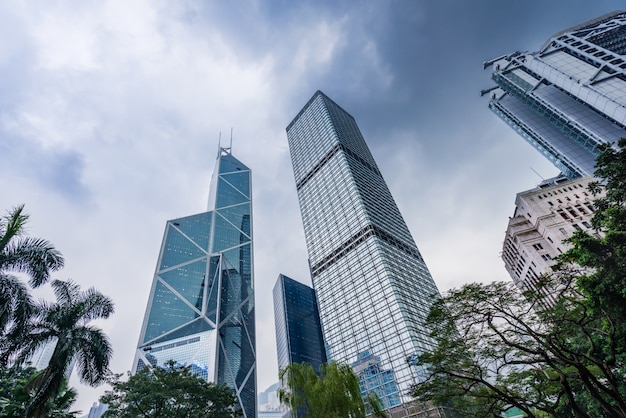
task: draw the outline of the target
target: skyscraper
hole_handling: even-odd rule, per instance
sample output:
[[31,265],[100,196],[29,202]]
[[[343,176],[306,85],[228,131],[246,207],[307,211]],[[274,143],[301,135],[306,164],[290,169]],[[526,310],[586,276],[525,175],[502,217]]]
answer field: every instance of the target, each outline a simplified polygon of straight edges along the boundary
[[[29,357],[26,362],[38,370],[42,370],[48,367],[57,345],[58,339],[59,338],[53,337],[44,344],[36,349]],[[67,366],[64,374],[66,379],[70,378],[75,366],[76,360],[72,360]]]
[[318,372],[320,364],[327,362],[315,291],[310,287],[280,273],[273,290],[274,311],[278,362],[279,370],[286,368],[289,364],[306,362],[312,365],[314,369]]
[[545,42],[538,52],[516,52],[485,62],[484,68],[493,67],[492,77],[498,86],[483,90],[482,94],[492,94],[488,107],[555,165],[566,176],[571,179],[586,175],[593,176],[599,143],[613,143],[626,135],[626,12],[616,11],[557,33]]
[[[410,399],[406,392],[421,374],[411,363],[411,359],[433,346],[423,325],[431,302],[439,293],[431,276],[353,117],[319,90],[286,128],[308,252],[313,285],[317,293],[321,321],[329,359],[351,364],[366,357],[375,360],[376,368],[362,368],[368,372],[359,374],[362,390],[377,392],[385,407],[403,416],[409,415],[405,406]],[[381,373],[385,378],[374,379],[371,372]]]
[[220,148],[211,183],[207,212],[171,220],[167,222],[132,371],[137,371],[146,366],[158,367],[171,360],[190,367],[191,371],[209,381],[228,384],[234,390],[245,418],[256,417],[256,369],[252,242],[251,173],[247,167],[231,155],[230,148]]

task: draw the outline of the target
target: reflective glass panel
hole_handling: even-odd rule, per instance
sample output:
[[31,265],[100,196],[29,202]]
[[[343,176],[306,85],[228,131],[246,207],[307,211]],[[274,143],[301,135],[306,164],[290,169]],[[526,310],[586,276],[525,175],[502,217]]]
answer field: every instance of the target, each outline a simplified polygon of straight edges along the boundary
[[217,210],[217,213],[225,218],[233,224],[237,228],[244,232],[248,232],[249,228],[250,203],[245,203],[240,205]]
[[224,219],[218,216],[215,220],[215,232],[212,251],[214,253],[220,252],[224,250],[238,245],[243,242],[248,242],[249,238],[239,230],[234,228],[231,224]]
[[212,212],[206,212],[200,214],[171,221],[171,223],[183,232],[187,236],[191,239],[200,247],[204,249],[208,249],[209,238],[210,236]]
[[160,273],[159,276],[179,293],[191,304],[201,311],[202,307],[202,301],[204,293],[206,270],[206,258],[199,261],[179,267],[175,269]]
[[167,236],[161,259],[159,270],[160,271],[179,264],[205,256],[207,255],[191,241],[182,235],[182,234],[169,224],[168,223],[167,232]]
[[248,197],[250,197],[250,171],[240,172],[227,174],[223,174],[221,177],[231,184],[237,189],[241,192]]
[[157,282],[148,320],[148,325],[144,339],[144,343],[151,340],[188,322],[199,316],[191,307],[173,293],[161,282]]
[[218,186],[216,200],[216,208],[219,208],[238,204],[248,202],[249,198],[243,194],[230,184],[219,177],[218,182]]
[[219,288],[220,278],[219,279],[220,272],[219,268],[221,256],[214,256],[210,258],[209,275],[209,291],[207,299],[206,311],[206,315],[208,319],[214,323],[216,322],[216,318],[218,301]]
[[219,174],[227,173],[235,171],[247,170],[249,169],[236,159],[230,155],[224,155],[220,157]]

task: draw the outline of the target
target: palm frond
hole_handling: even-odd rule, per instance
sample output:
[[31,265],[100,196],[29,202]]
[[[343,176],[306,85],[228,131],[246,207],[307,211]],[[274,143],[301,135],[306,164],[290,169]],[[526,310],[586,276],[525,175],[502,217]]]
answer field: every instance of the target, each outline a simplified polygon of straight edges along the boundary
[[0,251],[0,270],[12,270],[26,273],[30,276],[29,284],[33,287],[37,287],[48,281],[51,271],[56,271],[62,268],[64,264],[64,259],[61,253],[48,241],[40,238],[28,237],[23,237],[6,243]]
[[87,321],[103,318],[105,319],[114,313],[114,304],[111,299],[93,288],[89,288],[83,295],[84,296],[83,305],[83,319]]
[[35,312],[35,306],[33,301],[27,288],[17,277],[0,272],[0,333],[11,320],[22,322],[28,319]]
[[21,204],[10,211],[4,216],[0,222],[0,253],[4,249],[7,244],[15,237],[20,235],[23,231],[23,225],[27,222],[29,215],[22,213],[24,208],[24,204]]
[[108,373],[110,360],[112,356],[113,350],[106,335],[100,329],[89,326],[84,326],[79,333],[81,342],[80,349],[77,353],[78,362],[77,363],[79,375],[81,382],[93,386],[100,384],[104,381]]
[[71,305],[75,303],[79,297],[80,293],[80,286],[75,283],[71,280],[64,281],[60,280],[54,280],[51,284],[54,293],[57,300],[56,304],[60,306],[65,305]]

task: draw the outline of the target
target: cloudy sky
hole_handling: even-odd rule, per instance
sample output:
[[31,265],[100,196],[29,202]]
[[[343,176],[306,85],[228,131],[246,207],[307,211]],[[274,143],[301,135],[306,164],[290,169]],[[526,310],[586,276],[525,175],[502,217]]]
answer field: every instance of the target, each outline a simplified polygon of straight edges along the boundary
[[[219,138],[228,138],[233,127],[233,154],[253,170],[258,372],[259,391],[277,381],[271,290],[279,272],[309,284],[306,250],[284,128],[317,89],[321,89],[355,117],[441,291],[472,281],[508,280],[499,253],[508,218],[512,214],[515,194],[558,172],[491,112],[479,90],[493,85],[481,62],[517,50],[536,50],[552,33],[621,7],[618,0],[569,0],[307,1],[50,1],[1,1],[0,6],[0,212],[24,202],[30,215],[29,234],[50,239],[66,256],[66,268],[54,278],[71,278],[86,288],[92,286],[115,299],[116,315],[101,323],[114,345],[113,371],[130,370],[166,220],[204,211]],[[80,394],[76,407],[86,412],[104,389],[88,389],[72,379]]]

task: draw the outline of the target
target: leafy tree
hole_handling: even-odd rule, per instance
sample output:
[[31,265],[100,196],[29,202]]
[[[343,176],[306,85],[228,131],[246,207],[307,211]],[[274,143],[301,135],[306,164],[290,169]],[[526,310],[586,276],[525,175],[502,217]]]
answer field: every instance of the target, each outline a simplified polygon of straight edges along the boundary
[[[319,377],[309,363],[293,363],[280,372],[280,378],[284,388],[279,391],[279,398],[281,402],[289,407],[294,417],[303,418],[365,418],[367,412],[365,403],[361,395],[358,377],[348,365],[333,362],[320,365]],[[367,399],[368,406],[375,417],[386,417],[378,397],[374,394],[370,394]]]
[[227,386],[208,382],[196,376],[185,367],[178,366],[171,360],[164,368],[145,368],[133,375],[126,381],[119,381],[120,375],[115,375],[109,379],[113,390],[107,391],[100,401],[108,405],[109,409],[104,415],[105,418],[135,418],[139,417],[152,418],[162,417],[173,418],[201,417],[212,418],[229,418],[239,416],[239,411],[236,407],[237,400],[232,390]]
[[[30,381],[42,372],[30,366],[24,367],[15,367],[8,369],[0,370],[0,417],[23,417],[26,412],[26,407],[33,392],[27,392],[26,387]],[[46,403],[46,417],[53,418],[73,418],[77,416],[78,412],[69,410],[76,398],[76,393],[74,389],[68,388],[67,381],[64,380],[58,394],[52,398],[48,399]]]
[[114,311],[113,302],[107,297],[92,288],[82,292],[78,285],[70,281],[55,280],[51,284],[57,300],[54,304],[43,302],[39,305],[37,318],[29,324],[26,331],[28,338],[24,343],[17,357],[17,364],[23,363],[41,346],[56,339],[57,342],[48,366],[27,383],[26,390],[34,393],[27,406],[26,417],[46,417],[46,401],[59,394],[63,384],[65,373],[71,363],[75,360],[81,382],[93,386],[103,383],[107,375],[109,362],[112,352],[108,339],[101,330],[88,324],[93,320],[109,317]]
[[421,399],[452,406],[467,416],[497,416],[509,406],[516,406],[530,416],[626,417],[626,150],[626,138],[619,142],[620,150],[606,144],[597,160],[596,182],[590,184],[590,191],[598,198],[595,202],[597,209],[592,220],[596,233],[577,232],[568,241],[574,246],[560,258],[553,273],[542,278],[546,291],[557,294],[556,302],[548,306],[542,303],[540,292],[527,292],[522,296],[512,283],[471,284],[451,292],[433,305],[427,320],[437,347],[419,358],[419,363],[431,371],[430,377],[414,388],[414,394]]
[[626,138],[619,141],[620,150],[617,150],[607,144],[600,146],[601,153],[596,161],[597,167],[595,174],[600,180],[590,184],[590,191],[596,197],[595,204],[597,209],[591,223],[602,236],[592,235],[580,230],[568,241],[574,245],[561,259],[561,264],[573,263],[585,267],[578,280],[578,286],[585,294],[591,308],[605,310],[619,323],[622,346],[626,346],[626,149]]
[[541,416],[541,412],[550,416],[626,417],[626,391],[619,363],[607,360],[622,348],[615,346],[615,328],[605,330],[603,325],[611,319],[605,314],[591,315],[573,281],[575,274],[564,272],[552,279],[545,278],[544,286],[552,285],[552,292],[558,292],[557,303],[546,309],[538,292],[521,293],[512,282],[496,282],[489,284],[469,284],[451,292],[434,303],[426,322],[436,343],[435,349],[420,356],[418,364],[429,369],[431,376],[414,388],[414,395],[421,400],[452,407],[468,417],[501,416],[501,412],[515,405],[530,417]]
[[23,212],[24,206],[20,205],[0,219],[0,367],[6,367],[10,359],[10,355],[14,352],[24,338],[25,325],[30,319],[34,313],[34,304],[28,289],[23,282],[11,273],[14,272],[25,273],[29,278],[28,284],[35,289],[48,281],[51,272],[63,267],[64,259],[51,243],[43,239],[25,236],[25,227],[29,216]]

